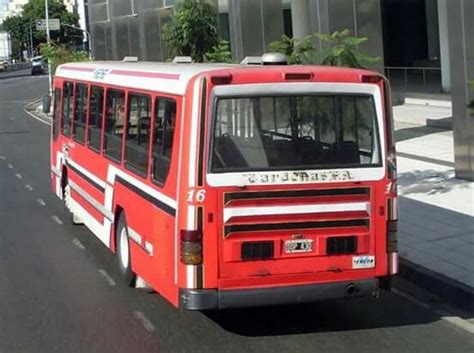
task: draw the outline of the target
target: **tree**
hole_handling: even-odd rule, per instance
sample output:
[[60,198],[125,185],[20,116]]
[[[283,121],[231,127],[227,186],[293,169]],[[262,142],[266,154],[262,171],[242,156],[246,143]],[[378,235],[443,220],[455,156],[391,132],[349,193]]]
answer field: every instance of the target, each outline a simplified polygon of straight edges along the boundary
[[302,39],[291,38],[285,35],[282,35],[281,40],[270,43],[271,50],[277,52],[285,54],[287,56],[289,64],[309,64],[314,63],[314,55],[315,49],[313,43],[313,36],[309,35]]
[[[56,0],[48,0],[48,13],[50,19],[59,19],[61,26],[59,31],[50,31],[51,39],[56,42],[63,44],[71,45],[78,44],[82,38],[82,31],[64,26],[67,25],[78,27],[79,21],[78,15],[75,13],[68,12],[65,6]],[[24,19],[25,23],[34,23],[39,19],[45,19],[45,0],[29,0],[29,2],[23,6],[22,16]],[[36,47],[39,43],[46,42],[46,31],[36,31],[36,26],[33,25],[33,34],[35,45]]]
[[2,25],[2,29],[10,33],[11,42],[12,48],[12,54],[13,58],[17,59],[21,59],[22,55],[22,51],[27,47],[27,31],[24,19],[19,16],[13,16],[5,19]]
[[[326,34],[316,33],[301,39],[290,38],[283,35],[279,41],[272,42],[270,45],[271,50],[287,55],[289,64],[318,64],[330,66],[340,66],[360,68],[364,66],[370,66],[376,64],[380,58],[367,55],[358,50],[358,46],[367,41],[368,39],[364,37],[360,38],[352,37],[350,31],[346,29],[344,30],[336,31],[331,34]],[[328,49],[319,52],[314,48],[313,39],[318,38],[328,45]]]
[[89,59],[88,53],[84,51],[74,51],[70,50],[63,45],[52,42],[50,45],[44,43],[40,45],[40,51],[41,55],[47,59],[51,66],[52,73],[54,74],[58,66],[65,63],[72,62],[88,61]]
[[221,63],[232,63],[234,62],[230,48],[229,42],[224,40],[221,40],[217,45],[212,48],[210,52],[206,54],[206,58],[208,62]]
[[328,44],[329,48],[320,53],[322,58],[321,63],[322,65],[335,66],[342,66],[360,68],[376,64],[381,59],[378,57],[371,57],[359,51],[357,47],[368,40],[368,38],[364,37],[359,38],[351,36],[351,32],[347,29],[336,31],[329,35],[319,33],[315,34],[321,41]]
[[171,55],[178,55],[191,56],[194,61],[199,62],[203,62],[205,58],[205,54],[213,49],[212,48],[218,45],[218,33],[217,14],[215,9],[209,4],[201,1],[189,0],[185,0],[179,7],[169,23],[165,24],[163,28],[163,40]]
[[[12,40],[12,50],[14,58],[21,58],[21,51],[29,48],[29,30],[32,29],[33,47],[36,48],[42,43],[46,42],[46,31],[37,31],[35,24],[37,20],[45,18],[45,0],[30,0],[23,7],[22,16],[17,16],[9,17],[5,19],[2,25],[3,29],[9,32]],[[63,44],[71,45],[78,44],[82,38],[82,31],[74,29],[64,26],[64,24],[78,26],[78,14],[68,12],[65,6],[56,0],[50,0],[48,4],[49,16],[50,19],[59,19],[61,24],[60,31],[50,31],[52,41]]]

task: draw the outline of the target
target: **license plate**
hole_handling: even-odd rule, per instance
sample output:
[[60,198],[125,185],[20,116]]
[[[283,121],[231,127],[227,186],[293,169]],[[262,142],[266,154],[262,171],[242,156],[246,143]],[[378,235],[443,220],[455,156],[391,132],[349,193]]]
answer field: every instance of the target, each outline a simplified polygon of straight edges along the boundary
[[298,253],[311,252],[313,249],[313,240],[311,239],[300,239],[296,240],[289,240],[285,241],[285,252],[288,253]]

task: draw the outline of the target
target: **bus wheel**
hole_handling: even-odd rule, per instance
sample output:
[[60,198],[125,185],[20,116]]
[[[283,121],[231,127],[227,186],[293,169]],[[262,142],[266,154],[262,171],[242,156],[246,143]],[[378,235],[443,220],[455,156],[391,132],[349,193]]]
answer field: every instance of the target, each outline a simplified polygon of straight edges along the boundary
[[63,193],[63,197],[66,207],[70,212],[70,216],[71,222],[74,225],[82,225],[84,224],[82,220],[73,212],[71,205],[71,189],[70,184],[66,182]]
[[133,287],[135,285],[136,277],[131,268],[130,246],[127,227],[125,217],[122,212],[119,218],[116,231],[116,252],[118,265],[122,281],[125,285]]

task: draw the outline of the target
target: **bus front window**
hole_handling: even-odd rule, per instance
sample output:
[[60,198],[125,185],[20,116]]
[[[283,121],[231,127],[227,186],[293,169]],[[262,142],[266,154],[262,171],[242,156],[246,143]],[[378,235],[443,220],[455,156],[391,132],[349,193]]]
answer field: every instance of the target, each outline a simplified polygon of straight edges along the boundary
[[369,95],[332,94],[326,95],[271,96],[226,98],[218,99],[213,124],[213,132],[211,171],[215,173],[225,172],[283,170],[372,167],[381,165],[379,138],[375,108],[373,97]]

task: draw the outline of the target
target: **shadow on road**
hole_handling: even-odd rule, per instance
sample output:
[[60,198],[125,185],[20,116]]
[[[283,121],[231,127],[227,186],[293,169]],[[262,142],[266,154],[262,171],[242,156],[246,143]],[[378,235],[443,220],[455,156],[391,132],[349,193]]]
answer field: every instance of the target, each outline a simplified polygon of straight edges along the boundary
[[249,337],[266,336],[276,336],[302,334],[361,330],[388,327],[426,324],[438,320],[434,315],[391,293],[384,292],[379,300],[371,298],[366,298],[343,301],[334,301],[310,304],[273,307],[206,312],[205,315],[224,329],[233,333]]
[[439,127],[421,126],[411,127],[407,128],[399,129],[395,131],[395,136],[396,142],[399,142],[407,140],[413,139],[427,135],[441,132],[445,131],[449,131],[449,129]]

